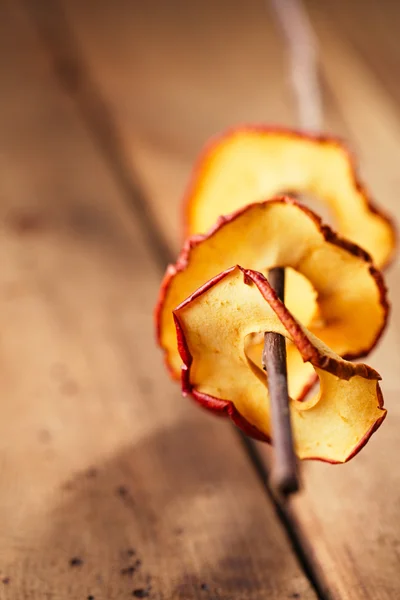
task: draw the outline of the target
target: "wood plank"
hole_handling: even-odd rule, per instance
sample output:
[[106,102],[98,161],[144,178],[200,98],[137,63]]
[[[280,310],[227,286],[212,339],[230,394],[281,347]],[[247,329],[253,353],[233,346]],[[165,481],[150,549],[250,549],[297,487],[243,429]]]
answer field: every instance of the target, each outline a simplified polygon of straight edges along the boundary
[[152,307],[161,276],[141,222],[129,208],[120,185],[80,117],[75,102],[55,84],[52,65],[26,12],[12,0],[0,5],[0,77],[3,85],[0,100],[0,252],[2,266],[0,277],[1,382],[0,465],[2,488],[0,499],[0,597],[6,599],[133,598],[151,584],[150,597],[162,600],[213,598],[315,598],[269,502],[231,428],[209,417],[180,397],[176,388],[169,383],[153,341]]
[[[173,248],[177,248],[179,203],[193,157],[209,135],[235,122],[254,120],[271,120],[290,125],[294,121],[283,71],[284,54],[279,37],[273,28],[271,15],[266,17],[264,4],[255,1],[246,4],[246,11],[239,4],[201,3],[191,3],[190,8],[173,5],[166,16],[158,2],[147,3],[148,8],[117,2],[111,16],[105,2],[84,3],[74,0],[62,3],[101,94],[110,105],[126,152],[140,167],[153,200],[154,216],[163,225],[166,237]],[[337,467],[320,464],[307,464],[304,469],[305,491],[294,503],[288,514],[303,537],[309,536],[308,549],[316,567],[327,576],[333,598],[386,600],[398,596],[400,504],[400,473],[392,468],[397,454],[397,433],[400,415],[397,404],[399,359],[399,310],[394,302],[391,328],[369,361],[382,372],[384,390],[389,416],[383,428],[362,453],[348,465]],[[321,3],[312,3],[314,21],[321,39],[322,63],[328,130],[347,136],[361,157],[363,175],[381,204],[396,213],[399,134],[398,110],[394,101],[338,31],[332,30],[332,23],[326,21]],[[387,274],[393,300],[399,297],[398,264]]]
[[[400,588],[398,575],[400,568],[399,540],[400,536],[400,473],[389,457],[397,455],[397,433],[400,422],[400,412],[397,400],[399,389],[400,312],[398,306],[400,294],[399,275],[399,263],[398,258],[386,275],[392,301],[392,312],[390,326],[378,348],[368,359],[383,375],[382,386],[389,417],[380,433],[355,460],[339,469],[331,469],[325,465],[308,465],[304,502],[295,502],[295,510],[302,526],[314,532],[315,552],[339,598],[391,599],[398,596]],[[397,217],[398,162],[396,158],[400,144],[400,115],[397,104],[370,68],[370,64],[354,51],[345,31],[332,28],[332,19],[320,3],[312,7],[311,15],[321,43],[321,53],[325,79],[347,132],[361,159],[361,171],[380,204]],[[360,27],[365,22],[370,3],[366,3],[360,14]],[[384,52],[381,46],[377,52]]]
[[[387,469],[387,456],[395,454],[399,412],[394,401],[398,391],[398,311],[394,310],[391,329],[370,361],[382,371],[389,417],[383,429],[356,460],[342,468],[312,463],[304,468],[306,492],[292,506],[291,517],[305,536],[309,537],[309,550],[316,566],[327,576],[334,598],[396,598],[399,561],[397,549],[399,514],[398,474]],[[170,98],[169,127],[173,125],[170,144],[166,139],[162,152],[158,149],[151,129],[139,153],[135,132],[142,125],[132,111],[126,111],[126,97],[134,97],[125,75],[134,71],[145,51],[149,51],[149,23],[141,23],[141,34],[135,27],[132,11],[120,3],[109,25],[107,9],[101,4],[95,14],[90,6],[83,7],[77,2],[67,2],[65,6],[87,60],[103,95],[111,105],[126,147],[139,160],[153,179],[153,199],[161,214],[163,203],[168,204],[168,214],[163,215],[164,226],[176,247],[175,223],[181,185],[166,187],[162,178],[163,168],[173,182],[180,178],[173,169],[175,148],[182,147],[180,162],[182,171],[188,173],[192,146],[186,141],[192,137],[194,147],[198,141],[197,124],[181,128],[181,98],[186,90],[201,88],[202,94],[196,103],[196,116],[213,102],[214,106],[207,134],[239,119],[247,120],[253,106],[262,95],[256,86],[260,76],[249,55],[247,77],[255,82],[244,91],[251,91],[241,115],[225,106],[223,111],[218,111],[213,77],[209,71],[209,56],[200,59],[178,27],[172,31],[160,20],[158,26],[153,13],[151,27],[159,48],[169,48],[173,39],[174,61],[169,50],[157,53],[157,69],[148,70],[146,80],[155,92],[145,99],[157,109],[160,98]],[[389,209],[395,207],[397,168],[398,128],[396,107],[386,92],[329,25],[322,29],[321,18],[316,23],[321,37],[323,76],[326,85],[325,96],[328,101],[327,123],[330,130],[350,138],[362,160],[362,171],[381,203]],[[277,39],[258,4],[252,3],[249,12],[236,11],[228,23],[241,21],[240,47],[246,47],[245,38],[259,48]],[[235,57],[237,37],[225,38],[216,62],[229,64],[220,76],[221,86],[229,88],[231,56]],[[180,55],[187,61],[194,55],[192,75],[185,70],[179,79],[172,82],[157,79],[157,72],[169,73]],[[217,9],[206,5],[207,20],[190,29],[191,37],[196,30],[197,39],[208,39],[210,31],[209,19],[221,24],[226,21],[213,18]],[[282,75],[273,71],[267,79],[273,94],[284,96]],[[388,276],[393,298],[399,293],[395,267]],[[121,27],[135,32],[127,48],[126,37],[120,42]],[[276,117],[281,123],[290,124],[284,105]],[[243,99],[244,86],[238,86],[238,98]],[[140,18],[140,10],[136,9],[135,18]],[[103,67],[112,63],[112,71]],[[204,89],[209,95],[204,101]],[[183,156],[186,147],[188,160]],[[135,93],[135,102],[140,102]]]
[[398,33],[400,25],[400,3],[389,0],[382,0],[378,2],[374,0],[355,0],[351,2],[339,3],[334,0],[326,0],[323,5],[315,0],[307,0],[307,4],[310,10],[321,12],[329,19],[330,28],[334,31],[340,31],[341,37],[345,38],[352,46],[352,51],[359,55],[396,100],[400,100],[400,79],[394,75],[400,72],[400,46],[398,42]]
[[[216,3],[212,1],[184,3],[174,0],[166,4],[158,0],[141,3],[116,0],[111,11],[107,0],[94,0],[57,3],[40,0],[36,9],[47,36],[65,60],[76,54],[76,48],[64,33],[64,13],[73,20],[75,32],[95,85],[100,84],[106,104],[111,110],[121,146],[121,160],[140,173],[140,179],[149,199],[153,218],[171,248],[177,249],[180,236],[180,202],[192,164],[201,147],[210,137],[236,122],[280,121],[283,115],[286,122],[295,124],[290,81],[282,76],[286,56],[279,37],[272,27],[272,17],[262,0],[252,0],[246,3],[246,13],[242,13],[240,0]],[[78,92],[88,100],[88,91],[83,84]],[[60,3],[64,7],[61,15],[56,8]]]

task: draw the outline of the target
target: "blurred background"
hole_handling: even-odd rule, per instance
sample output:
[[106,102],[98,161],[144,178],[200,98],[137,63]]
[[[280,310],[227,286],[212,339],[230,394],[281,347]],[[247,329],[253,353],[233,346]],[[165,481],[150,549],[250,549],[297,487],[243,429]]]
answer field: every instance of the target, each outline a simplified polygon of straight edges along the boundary
[[[208,138],[240,122],[299,127],[299,115],[293,87],[289,49],[280,18],[292,3],[278,0],[190,0],[1,0],[0,11],[0,469],[2,484],[0,499],[0,598],[116,598],[149,596],[152,584],[155,598],[315,598],[315,582],[334,598],[398,598],[400,523],[400,471],[392,468],[397,459],[400,412],[397,405],[399,361],[398,263],[386,274],[394,304],[391,326],[370,362],[383,376],[383,387],[390,417],[356,462],[338,468],[314,464],[304,467],[304,490],[283,526],[232,429],[180,399],[179,389],[169,382],[154,342],[152,311],[163,270],[181,246],[180,203],[195,159]],[[400,2],[371,0],[306,0],[301,5],[307,12],[317,49],[317,70],[323,109],[321,130],[344,137],[356,154],[363,180],[381,206],[398,217],[400,126]],[[144,563],[134,583],[121,576],[121,569],[131,567],[129,549]],[[310,560],[305,573],[296,556],[300,551]],[[297,540],[296,552],[288,542],[286,528]]]
[[[122,0],[114,2],[72,0],[54,3],[37,0],[24,3],[25,18],[35,27],[42,53],[46,55],[54,83],[76,101],[86,126],[104,147],[115,167],[123,170],[125,179],[134,179],[143,191],[161,235],[173,246],[179,238],[178,208],[193,160],[209,137],[237,123],[262,122],[292,126],[298,125],[298,114],[292,87],[287,45],[275,8],[290,3],[264,0],[203,2],[157,1],[141,2]],[[319,69],[323,108],[323,130],[344,136],[357,153],[362,169],[374,193],[383,204],[397,184],[395,134],[397,123],[399,46],[397,42],[398,8],[396,2],[354,1],[350,3],[308,1],[304,4],[319,44]],[[17,44],[13,32],[3,18],[3,60],[8,62],[15,84],[19,69],[21,86],[29,66],[22,59],[27,43]],[[17,64],[12,67],[9,60],[13,37]],[[37,95],[29,102],[42,104]],[[17,95],[12,102],[16,111]]]

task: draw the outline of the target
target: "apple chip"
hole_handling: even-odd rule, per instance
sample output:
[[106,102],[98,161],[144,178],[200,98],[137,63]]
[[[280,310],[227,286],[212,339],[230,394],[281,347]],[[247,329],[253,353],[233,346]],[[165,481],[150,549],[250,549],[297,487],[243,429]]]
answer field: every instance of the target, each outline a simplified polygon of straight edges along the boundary
[[337,139],[331,137],[306,135],[295,131],[276,130],[253,126],[230,131],[208,145],[198,162],[187,196],[185,219],[186,235],[206,233],[214,224],[219,216],[231,213],[248,204],[260,201],[281,193],[308,194],[327,208],[333,216],[335,229],[342,235],[360,246],[370,253],[378,267],[386,265],[392,256],[395,244],[395,233],[390,221],[372,202],[364,186],[359,180],[354,163],[346,147]]
[[[187,241],[175,265],[168,267],[161,289],[156,314],[159,342],[164,351],[167,364],[173,377],[180,378],[181,360],[177,347],[172,311],[195,290],[219,273],[236,264],[267,274],[272,267],[286,267],[286,287],[285,302],[291,314],[339,355],[348,359],[365,356],[376,343],[386,323],[388,310],[385,286],[381,275],[372,264],[370,258],[363,250],[339,237],[311,211],[290,198],[280,198],[250,205],[228,217],[220,219],[216,227],[205,236],[195,236]],[[289,394],[296,399],[301,399],[315,380],[315,371],[300,359],[296,349],[288,345],[288,374]],[[255,333],[246,340],[246,353],[256,369],[260,364],[260,340]],[[224,321],[224,313],[221,305],[220,318]]]
[[250,362],[245,349],[248,336],[271,332],[282,334],[292,343],[301,359],[312,366],[320,380],[320,390],[314,397],[303,402],[290,399],[291,418],[296,452],[301,459],[318,459],[334,463],[344,463],[359,451],[386,416],[378,381],[380,377],[376,371],[363,364],[356,364],[343,360],[295,319],[279,299],[262,274],[236,266],[218,275],[186,299],[174,312],[179,351],[184,365],[182,372],[182,386],[184,394],[190,394],[200,403],[213,411],[230,416],[239,427],[252,436],[267,441],[271,440],[270,407],[266,374],[254,368],[254,364]]

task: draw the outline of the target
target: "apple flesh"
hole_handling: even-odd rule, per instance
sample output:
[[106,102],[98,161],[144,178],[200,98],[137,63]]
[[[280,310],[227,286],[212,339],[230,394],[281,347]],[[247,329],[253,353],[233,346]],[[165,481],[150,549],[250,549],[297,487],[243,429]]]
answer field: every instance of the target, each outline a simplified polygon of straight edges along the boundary
[[380,377],[376,371],[364,364],[356,364],[343,360],[295,319],[284,304],[279,300],[264,276],[260,273],[236,266],[218,275],[186,299],[174,312],[178,348],[184,365],[182,372],[182,388],[184,394],[193,396],[200,404],[216,413],[230,416],[248,435],[267,441],[272,439],[267,377],[249,358],[246,352],[246,338],[268,332],[278,332],[289,340],[301,360],[312,366],[320,382],[320,391],[309,400],[300,402],[292,398],[289,402],[296,454],[302,459],[318,459],[334,463],[343,463],[355,455],[384,420],[386,414],[378,381]]
[[395,244],[395,231],[390,219],[373,204],[365,187],[358,178],[356,168],[347,148],[336,138],[318,135],[312,135],[284,129],[276,130],[261,126],[245,126],[230,131],[211,141],[198,160],[186,197],[185,208],[185,236],[206,233],[214,224],[220,215],[228,214],[254,202],[258,202],[284,192],[298,194],[310,194],[331,211],[335,221],[335,227],[339,233],[368,251],[379,268],[385,266],[393,255]]

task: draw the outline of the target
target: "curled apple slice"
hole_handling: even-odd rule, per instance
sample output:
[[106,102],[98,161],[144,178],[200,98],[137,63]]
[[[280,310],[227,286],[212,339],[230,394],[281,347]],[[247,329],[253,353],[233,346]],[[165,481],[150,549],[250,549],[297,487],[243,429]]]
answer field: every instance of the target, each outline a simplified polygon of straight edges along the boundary
[[317,201],[329,208],[335,221],[335,228],[340,234],[359,245],[370,253],[378,267],[385,266],[392,256],[395,244],[395,233],[390,221],[372,202],[365,188],[358,178],[355,166],[348,150],[339,140],[331,137],[306,135],[295,131],[276,130],[253,126],[230,131],[210,143],[199,159],[187,196],[185,216],[186,235],[203,234],[213,226],[219,216],[231,213],[244,206],[283,193],[310,194]]
[[[205,236],[195,236],[187,241],[176,264],[168,268],[161,289],[156,314],[159,342],[164,351],[167,365],[175,379],[180,377],[181,360],[177,348],[172,312],[182,301],[212,277],[236,264],[267,274],[268,270],[277,266],[286,267],[287,275],[285,301],[289,311],[302,323],[338,354],[347,358],[354,358],[366,355],[377,341],[386,323],[388,310],[385,287],[382,276],[372,264],[368,255],[358,247],[340,238],[311,211],[290,198],[280,198],[248,206],[234,214],[219,220],[215,228]],[[288,349],[288,372],[289,394],[300,400],[315,378],[314,370],[300,360],[296,352]],[[250,347],[258,342],[256,336],[246,341],[246,352],[257,367],[259,351]]]
[[302,360],[311,364],[319,378],[321,390],[312,398],[304,402],[289,401],[296,453],[302,459],[318,459],[334,463],[346,462],[357,453],[387,416],[378,382],[380,375],[365,364],[354,364],[340,358],[294,318],[276,295],[263,275],[237,266],[222,273],[204,285],[181,304],[174,312],[179,351],[184,365],[182,372],[182,386],[184,394],[190,394],[205,407],[222,414],[228,415],[247,433],[258,439],[271,441],[270,410],[266,374],[254,368],[245,351],[247,336],[267,332],[276,332],[290,340]]

